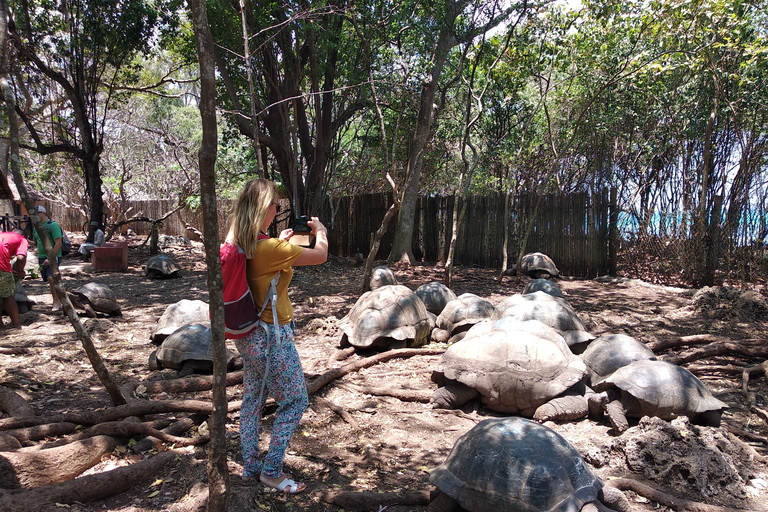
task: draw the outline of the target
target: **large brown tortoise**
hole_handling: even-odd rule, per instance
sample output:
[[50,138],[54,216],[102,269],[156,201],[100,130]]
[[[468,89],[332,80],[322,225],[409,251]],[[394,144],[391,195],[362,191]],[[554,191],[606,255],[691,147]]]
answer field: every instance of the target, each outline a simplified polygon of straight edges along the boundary
[[584,362],[572,353],[563,339],[555,330],[537,321],[520,321],[505,317],[495,323],[485,322],[472,328],[462,340],[450,346],[443,355],[431,377],[440,386],[432,396],[434,408],[458,408],[478,395],[487,408],[501,413],[516,414],[544,421],[551,419],[570,420],[587,416],[588,406],[582,379],[587,371]]
[[337,323],[343,332],[341,343],[342,347],[352,346],[362,349],[380,349],[410,347],[419,347],[427,343],[432,326],[426,307],[420,298],[410,289],[405,286],[396,284],[383,286],[363,294],[345,317]]
[[448,302],[437,318],[435,328],[432,334],[432,341],[452,344],[462,339],[472,326],[484,320],[498,318],[498,312],[492,303],[472,293],[465,293]]
[[430,471],[430,482],[437,486],[440,492],[428,507],[427,512],[451,512],[462,510],[473,512],[578,512],[582,510],[598,510],[597,503],[609,508],[626,512],[630,510],[629,502],[619,489],[606,486],[594,475],[577,450],[562,436],[546,426],[518,417],[488,419],[481,421],[458,440],[445,461]]

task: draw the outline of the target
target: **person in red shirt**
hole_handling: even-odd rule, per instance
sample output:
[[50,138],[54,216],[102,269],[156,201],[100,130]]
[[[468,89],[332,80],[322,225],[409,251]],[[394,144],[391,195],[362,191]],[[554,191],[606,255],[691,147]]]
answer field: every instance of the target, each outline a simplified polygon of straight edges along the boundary
[[[20,329],[21,325],[19,311],[15,298],[15,283],[14,270],[19,280],[24,279],[28,247],[28,241],[23,235],[17,232],[0,232],[0,298],[2,298],[4,310],[11,319],[12,327]],[[12,266],[11,259],[16,256],[16,263]],[[4,326],[0,317],[0,326]]]

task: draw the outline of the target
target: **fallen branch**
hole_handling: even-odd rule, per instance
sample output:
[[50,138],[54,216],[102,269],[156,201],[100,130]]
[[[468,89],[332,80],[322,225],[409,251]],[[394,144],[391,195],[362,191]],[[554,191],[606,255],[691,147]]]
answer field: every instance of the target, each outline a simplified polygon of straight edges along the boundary
[[[697,334],[653,341],[645,344],[645,345],[655,353],[669,349],[683,346],[694,345],[702,345],[711,343],[726,342],[734,341],[729,338],[710,334]],[[743,340],[746,341],[757,341],[755,340]]]
[[736,509],[707,504],[676,497],[633,479],[625,478],[606,480],[605,485],[617,488],[622,491],[632,491],[648,499],[659,503],[677,512],[752,512],[746,509]]
[[378,396],[389,396],[408,402],[429,403],[433,395],[431,391],[426,392],[421,390],[387,388],[381,387],[363,386],[345,382],[344,387],[348,387],[360,393]]
[[747,343],[747,339],[736,342],[732,341],[725,341],[712,343],[705,347],[690,350],[677,355],[673,355],[659,358],[665,361],[675,364],[680,365],[685,363],[727,354],[737,354],[749,357],[760,358],[768,358],[768,346],[763,342],[758,342],[752,339],[752,343]]
[[395,349],[380,353],[373,356],[349,363],[341,367],[326,372],[307,384],[308,393],[311,395],[332,381],[341,377],[349,373],[397,358],[407,358],[420,355],[439,355],[445,352],[445,348],[437,349],[408,348],[404,349]]
[[429,504],[430,500],[430,491],[422,491],[384,492],[362,492],[340,491],[329,491],[322,494],[322,499],[327,503],[337,506],[346,510],[367,511],[377,511],[390,506],[402,505],[417,506],[424,506]]
[[[128,399],[139,399],[138,397],[142,395],[154,395],[164,392],[170,394],[204,391],[212,389],[213,385],[213,375],[196,375],[189,377],[157,381],[141,381],[126,383],[120,388],[124,396]],[[241,371],[227,373],[226,380],[226,386],[231,386],[241,384],[243,380],[243,372]],[[137,391],[141,387],[141,392]]]
[[128,466],[97,474],[86,476],[65,482],[29,490],[0,490],[0,510],[7,512],[42,512],[48,510],[57,503],[66,504],[78,502],[83,503],[102,499],[122,492],[142,482],[152,478],[165,466],[174,460],[184,452],[178,450],[170,450],[159,454],[153,457]]
[[28,353],[28,349],[21,347],[10,347],[2,346],[0,349],[0,354],[7,355],[22,355]]
[[[187,417],[188,418],[182,418],[163,429],[163,433],[173,436],[179,436],[189,430],[195,423],[192,419]],[[139,453],[156,447],[161,443],[161,440],[154,436],[148,436],[131,446],[131,450],[135,453]]]

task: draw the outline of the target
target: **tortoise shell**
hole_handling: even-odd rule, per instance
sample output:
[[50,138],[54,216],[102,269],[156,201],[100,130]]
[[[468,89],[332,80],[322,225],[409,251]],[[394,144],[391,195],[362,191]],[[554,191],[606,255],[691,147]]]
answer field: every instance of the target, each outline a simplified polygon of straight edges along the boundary
[[166,338],[177,329],[183,325],[198,322],[206,322],[210,320],[209,305],[201,300],[193,300],[183,299],[168,306],[158,320],[154,331],[151,336],[151,339],[154,344],[159,345]]
[[624,334],[605,334],[594,339],[580,356],[587,366],[587,381],[590,386],[595,386],[618,369],[635,361],[644,359],[655,360],[656,358],[652,350],[632,337]]
[[560,273],[552,259],[548,256],[539,252],[525,254],[521,260],[521,273],[526,274],[535,279],[540,278],[559,277]]
[[519,417],[484,419],[457,440],[447,458],[442,464],[430,470],[430,482],[459,503],[463,509],[475,512],[515,511],[520,512],[578,512],[585,504],[597,501],[601,495],[602,481],[592,473],[577,450],[564,438],[553,430],[541,424]]
[[[165,339],[159,347],[156,353],[156,357],[160,367],[182,370],[186,362],[193,361],[202,363],[198,369],[211,371],[213,359],[213,353],[211,329],[209,323],[197,322],[181,326]],[[231,351],[227,351],[227,364],[231,363],[235,356]]]
[[398,284],[397,280],[393,271],[384,265],[373,268],[370,280],[370,289],[375,290],[383,286]]
[[448,302],[436,320],[435,332],[432,337],[436,341],[447,342],[451,344],[457,342],[466,335],[466,331],[483,320],[490,319],[494,320],[498,318],[498,312],[492,303],[476,295],[469,293],[465,293]]
[[90,306],[94,311],[116,316],[121,314],[120,306],[117,301],[115,293],[107,286],[103,284],[94,282],[89,282],[70,292],[70,298],[75,305],[81,308]]
[[443,310],[448,302],[458,297],[452,290],[442,283],[434,282],[426,283],[418,287],[415,292],[423,301],[428,311],[438,316]]
[[418,347],[426,344],[430,329],[430,321],[426,307],[419,297],[410,289],[402,285],[387,285],[363,294],[345,317],[340,320],[338,325],[343,331],[341,346],[352,346],[360,348],[385,348],[393,346],[407,346]]
[[583,322],[565,299],[552,296],[542,291],[537,291],[529,294],[516,294],[502,300],[497,306],[500,316],[508,316],[520,320],[538,320],[552,327],[561,333],[570,347],[581,345],[592,340],[596,337],[588,332]]
[[527,283],[522,293],[525,294],[533,293],[537,291],[542,291],[555,297],[564,298],[564,295],[558,286],[550,280],[543,278],[537,278]]
[[171,257],[165,254],[159,254],[149,258],[145,267],[145,276],[153,278],[165,278],[180,277],[180,272],[181,270]]

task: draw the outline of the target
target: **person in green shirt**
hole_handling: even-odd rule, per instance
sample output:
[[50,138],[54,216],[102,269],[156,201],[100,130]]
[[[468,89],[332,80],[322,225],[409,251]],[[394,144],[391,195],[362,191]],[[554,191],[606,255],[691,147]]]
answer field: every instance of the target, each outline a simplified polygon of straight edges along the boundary
[[[62,304],[56,292],[52,276],[49,260],[42,241],[39,237],[37,231],[33,229],[34,239],[37,244],[38,254],[38,259],[40,267],[40,272],[42,280],[49,283],[52,297],[52,312],[61,312]],[[51,244],[56,255],[56,260],[57,266],[61,261],[62,254],[61,249],[63,236],[61,227],[54,221],[48,218],[45,207],[41,206],[36,206],[35,211],[40,218],[48,235]]]

